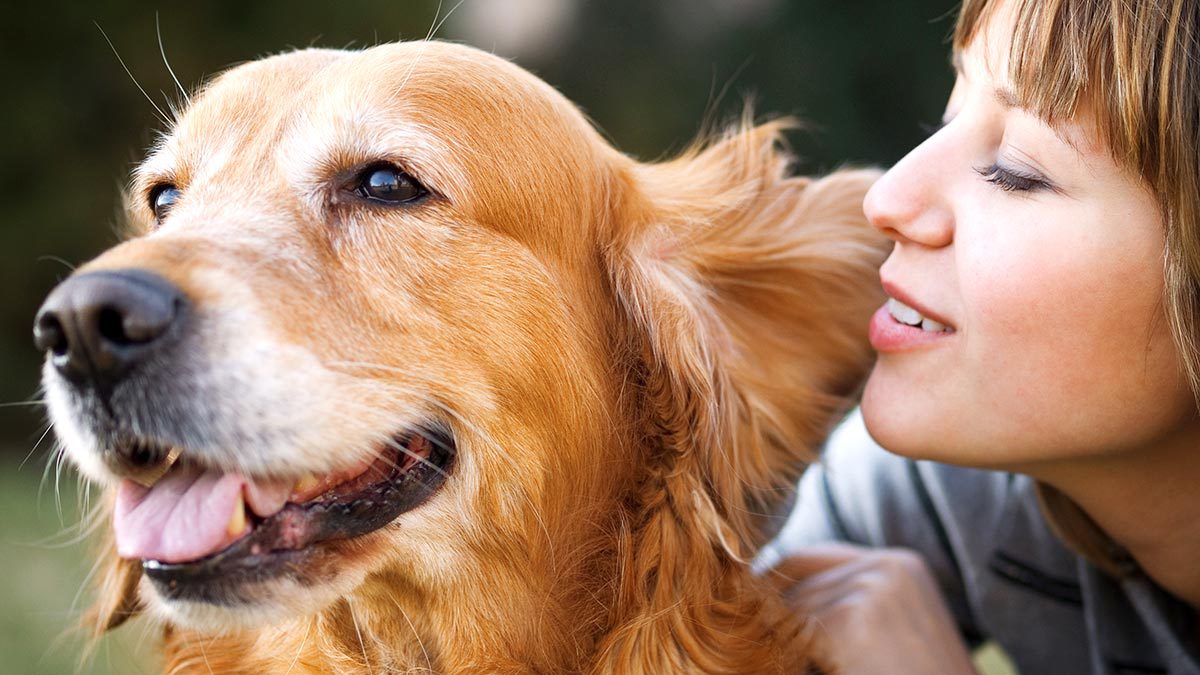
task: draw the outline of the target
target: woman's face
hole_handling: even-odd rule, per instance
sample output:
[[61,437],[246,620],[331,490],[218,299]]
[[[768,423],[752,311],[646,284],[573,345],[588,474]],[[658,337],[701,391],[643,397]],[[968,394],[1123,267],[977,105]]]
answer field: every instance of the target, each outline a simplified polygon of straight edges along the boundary
[[[871,336],[880,356],[864,393],[863,410],[868,429],[884,447],[904,455],[978,466],[1020,468],[1036,463],[1126,452],[1166,439],[1193,418],[1193,401],[1181,371],[1162,308],[1164,231],[1156,201],[1137,176],[1118,168],[1084,117],[1052,128],[1016,105],[1007,76],[1011,19],[1002,8],[960,56],[957,81],[948,103],[944,127],[893,167],[869,192],[864,207],[871,222],[897,242],[880,275],[890,295],[921,312],[881,310],[872,322]],[[943,333],[907,325],[928,317],[950,327]]]

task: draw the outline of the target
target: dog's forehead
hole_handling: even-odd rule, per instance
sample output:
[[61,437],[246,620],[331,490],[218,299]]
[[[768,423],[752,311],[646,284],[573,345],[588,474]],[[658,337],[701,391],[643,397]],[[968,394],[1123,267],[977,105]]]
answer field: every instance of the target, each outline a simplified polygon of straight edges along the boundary
[[557,92],[523,69],[503,59],[471,47],[434,41],[387,44],[360,51],[309,49],[286,53],[239,65],[218,76],[187,111],[186,118],[273,113],[294,106],[352,98],[381,104],[409,100],[442,108],[455,107],[460,113],[480,104],[503,104],[517,101],[528,104],[536,100],[546,104],[570,106]]
[[211,150],[215,135],[255,136],[255,140],[275,139],[298,128],[312,138],[315,125],[343,122],[364,125],[374,122],[407,123],[436,134],[442,127],[460,128],[502,125],[520,116],[525,124],[581,126],[582,116],[555,90],[511,62],[470,47],[433,41],[386,44],[362,51],[309,49],[278,55],[240,65],[220,75],[197,96],[168,135],[163,146],[176,151],[189,144],[202,145]]
[[168,177],[185,183],[220,174],[229,163],[240,158],[260,167],[274,165],[296,173],[342,160],[384,158],[398,154],[427,170],[446,174],[433,177],[448,185],[461,184],[462,165],[470,163],[474,170],[494,169],[493,175],[521,168],[521,162],[563,161],[592,154],[603,143],[580,112],[553,88],[509,61],[470,47],[433,41],[386,44],[362,51],[306,49],[240,65],[218,77],[200,93],[138,172],[143,184]]

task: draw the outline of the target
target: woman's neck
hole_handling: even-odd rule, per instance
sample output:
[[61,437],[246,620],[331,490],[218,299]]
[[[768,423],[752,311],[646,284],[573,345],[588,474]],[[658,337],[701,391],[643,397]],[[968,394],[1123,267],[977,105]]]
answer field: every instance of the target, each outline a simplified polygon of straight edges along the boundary
[[1200,609],[1200,531],[1200,420],[1194,420],[1154,445],[1112,455],[1070,460],[1028,468],[1024,472],[1055,487],[1073,500],[1117,543],[1129,552],[1147,574],[1166,590],[1196,608]]

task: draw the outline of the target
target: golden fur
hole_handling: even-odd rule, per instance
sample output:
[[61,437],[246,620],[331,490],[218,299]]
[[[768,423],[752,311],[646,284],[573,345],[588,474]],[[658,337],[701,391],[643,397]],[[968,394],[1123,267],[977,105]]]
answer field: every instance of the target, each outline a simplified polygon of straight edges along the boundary
[[[882,298],[875,275],[887,243],[864,222],[859,203],[876,173],[846,170],[818,180],[789,176],[779,123],[741,126],[666,163],[642,164],[610,148],[568,101],[518,67],[468,47],[429,42],[381,46],[361,52],[301,51],[238,66],[200,93],[136,175],[128,205],[138,234],[83,269],[141,267],[173,280],[205,314],[213,373],[274,367],[299,386],[272,389],[261,425],[305,426],[294,447],[272,444],[240,449],[239,468],[255,471],[329,470],[349,462],[378,436],[424,413],[440,414],[453,429],[460,452],[451,477],[437,494],[390,526],[331,550],[319,584],[267,600],[262,617],[171,607],[138,582],[140,567],[106,551],[91,623],[98,634],[147,608],[164,624],[164,668],[170,673],[529,673],[804,672],[813,654],[804,618],[793,615],[747,564],[768,536],[765,516],[783,508],[797,475],[852,398],[871,359],[864,326]],[[438,196],[410,209],[375,209],[340,202],[327,188],[339,171],[381,158],[398,161]],[[144,205],[152,186],[165,179],[184,195],[160,228]],[[256,370],[232,396],[251,408],[274,374]],[[115,479],[89,463],[82,439],[66,437],[67,450],[90,477],[110,484]],[[238,351],[273,344],[283,356],[242,358]],[[301,396],[304,387],[321,389],[319,406]]]

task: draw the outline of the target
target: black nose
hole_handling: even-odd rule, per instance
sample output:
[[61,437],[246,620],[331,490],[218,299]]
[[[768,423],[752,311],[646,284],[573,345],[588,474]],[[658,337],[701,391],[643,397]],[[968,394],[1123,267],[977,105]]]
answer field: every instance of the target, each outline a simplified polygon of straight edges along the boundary
[[39,310],[34,327],[34,338],[37,348],[50,353],[53,365],[65,376],[77,382],[89,381],[102,386],[110,385],[134,365],[179,332],[170,330],[179,319],[185,304],[185,296],[177,287],[161,277],[142,270],[126,270],[91,272],[69,278],[52,292]]

